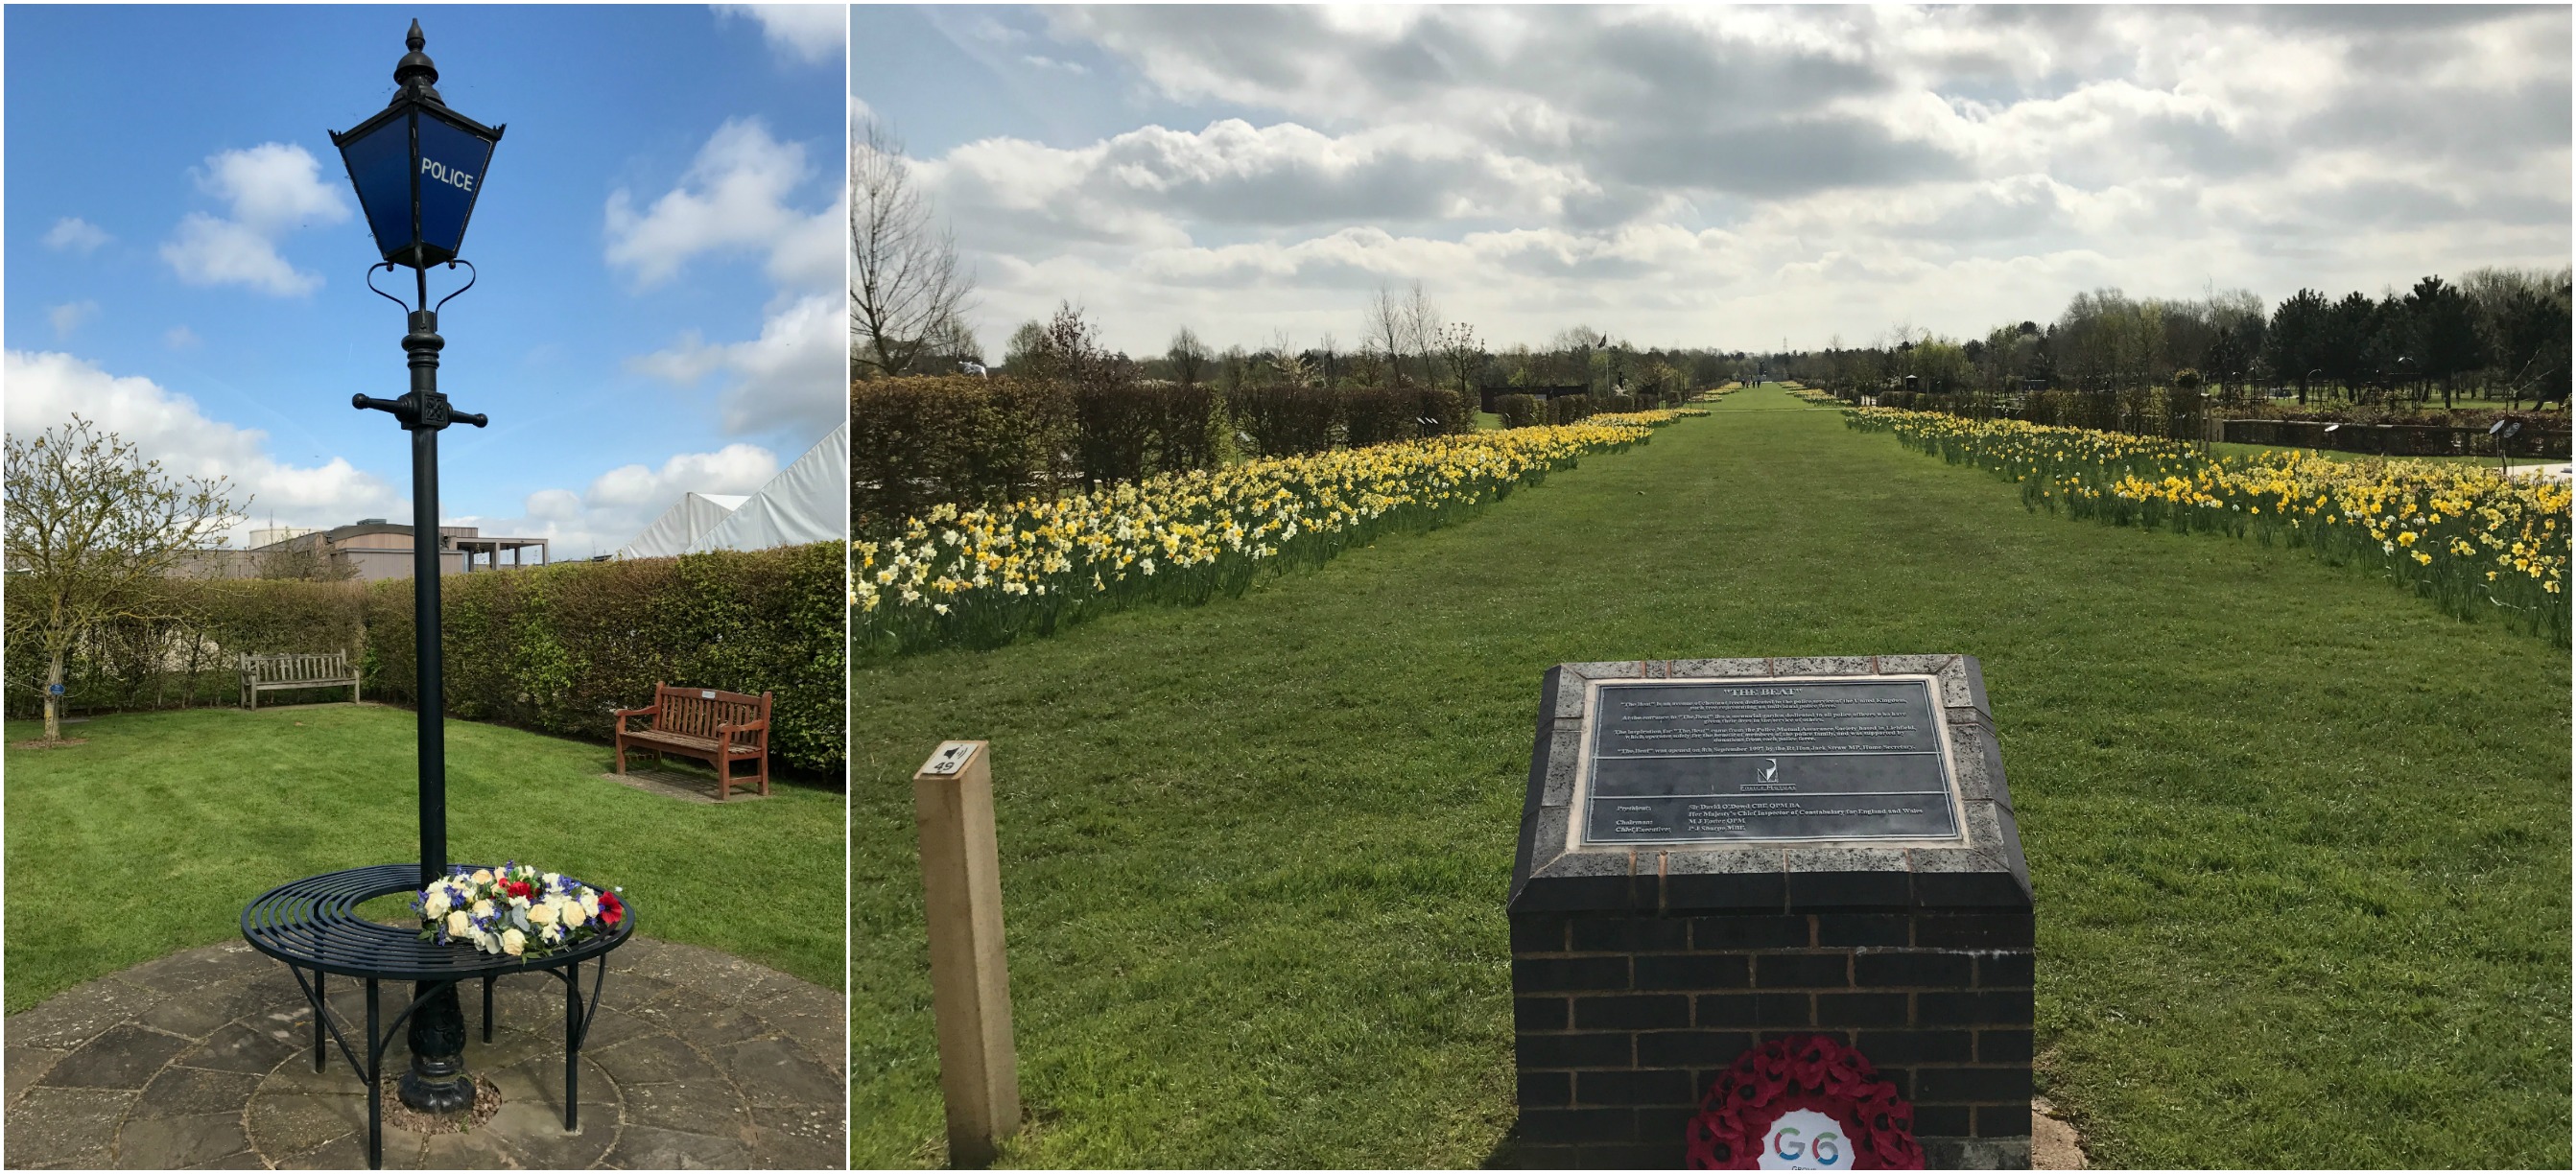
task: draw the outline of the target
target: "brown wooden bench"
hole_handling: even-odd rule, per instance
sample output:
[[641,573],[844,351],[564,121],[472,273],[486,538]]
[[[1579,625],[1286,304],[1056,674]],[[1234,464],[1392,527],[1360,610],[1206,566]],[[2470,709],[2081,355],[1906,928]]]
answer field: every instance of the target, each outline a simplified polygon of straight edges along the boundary
[[[753,695],[706,689],[672,687],[657,681],[653,705],[645,708],[616,711],[616,774],[625,775],[628,748],[707,761],[719,774],[718,800],[723,802],[737,785],[757,785],[760,796],[769,796],[766,744],[772,703],[771,693]],[[737,777],[731,771],[732,763],[755,762],[756,774]],[[627,719],[641,716],[651,718],[645,730],[628,729]]]
[[242,654],[239,664],[242,696],[245,707],[256,710],[258,693],[281,690],[349,687],[353,704],[359,700],[359,677],[344,651],[330,653]]

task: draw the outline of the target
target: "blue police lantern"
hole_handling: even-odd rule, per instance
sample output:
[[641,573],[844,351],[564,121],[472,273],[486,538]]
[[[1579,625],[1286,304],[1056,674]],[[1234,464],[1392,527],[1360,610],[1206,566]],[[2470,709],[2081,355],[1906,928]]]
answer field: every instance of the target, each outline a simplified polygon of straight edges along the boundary
[[382,257],[388,263],[423,269],[457,257],[493,151],[506,127],[487,127],[448,108],[433,86],[439,74],[423,49],[425,39],[415,19],[405,40],[409,50],[393,72],[400,89],[386,108],[348,132],[330,132],[340,151]]

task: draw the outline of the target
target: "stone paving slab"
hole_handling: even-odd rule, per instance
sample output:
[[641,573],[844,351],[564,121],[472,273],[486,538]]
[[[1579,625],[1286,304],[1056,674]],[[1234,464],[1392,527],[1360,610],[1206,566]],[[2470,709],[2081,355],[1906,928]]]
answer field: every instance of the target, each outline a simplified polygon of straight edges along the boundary
[[[423,1134],[384,1129],[386,1169],[840,1168],[846,1163],[846,1002],[833,992],[712,950],[636,937],[612,956],[598,1017],[582,1052],[580,1131],[563,1130],[562,983],[546,974],[511,975],[496,986],[494,1042],[482,1043],[479,987],[460,987],[469,1036],[467,1065],[502,1090],[503,1104],[485,1125],[466,1133]],[[311,1011],[284,967],[235,941],[173,954],[79,986],[5,1021],[5,1071],[0,1071],[0,1161],[10,1168],[364,1168],[365,1100],[360,1082],[334,1046],[319,1074],[311,1069]],[[362,983],[333,981],[326,997],[353,1044],[365,1025]],[[409,998],[409,984],[387,984],[381,997],[388,1018]],[[383,1060],[389,1073],[408,1065],[408,1051],[398,1037]]]

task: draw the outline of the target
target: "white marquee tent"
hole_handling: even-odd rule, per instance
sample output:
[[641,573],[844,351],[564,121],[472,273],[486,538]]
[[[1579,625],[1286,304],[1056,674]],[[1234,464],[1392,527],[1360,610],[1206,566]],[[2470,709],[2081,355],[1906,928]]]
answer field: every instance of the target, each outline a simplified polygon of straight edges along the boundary
[[633,541],[615,553],[621,559],[675,556],[687,552],[750,498],[746,495],[724,495],[689,492]]
[[849,490],[849,425],[847,420],[758,491],[687,549],[690,554],[714,550],[755,550],[821,541],[846,541]]

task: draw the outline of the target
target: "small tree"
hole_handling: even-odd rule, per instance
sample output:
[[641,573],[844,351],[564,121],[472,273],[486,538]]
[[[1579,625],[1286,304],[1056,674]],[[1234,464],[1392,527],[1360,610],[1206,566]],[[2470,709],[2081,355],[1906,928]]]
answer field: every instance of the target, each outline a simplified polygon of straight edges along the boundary
[[1208,348],[1192,330],[1185,326],[1178,330],[1171,341],[1168,351],[1168,358],[1178,382],[1185,387],[1196,386],[1212,356]]
[[153,589],[193,551],[205,547],[236,514],[227,480],[190,477],[184,483],[165,476],[158,462],[144,460],[135,446],[75,415],[70,424],[27,440],[7,438],[5,463],[7,587],[28,606],[8,609],[11,622],[24,624],[47,660],[43,711],[45,741],[60,740],[60,695],[68,658],[78,644],[114,622],[170,618],[165,593]]
[[1470,416],[1480,408],[1477,384],[1484,367],[1484,349],[1469,323],[1459,322],[1440,329],[1436,334],[1436,353]]
[[974,279],[959,264],[953,233],[933,225],[931,208],[913,181],[898,139],[879,123],[863,120],[851,144],[849,209],[852,257],[849,271],[853,378],[913,374],[945,334],[952,334],[968,305]]

